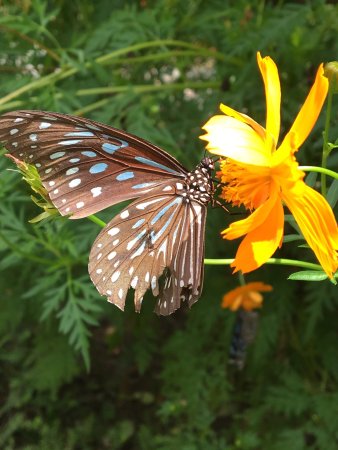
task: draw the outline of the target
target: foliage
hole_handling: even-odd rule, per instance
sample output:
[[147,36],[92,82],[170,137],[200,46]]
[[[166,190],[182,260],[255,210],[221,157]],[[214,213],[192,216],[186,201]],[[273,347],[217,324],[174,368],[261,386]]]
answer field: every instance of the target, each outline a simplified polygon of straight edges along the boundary
[[[87,261],[90,247],[100,229],[87,220],[71,221],[58,217],[35,225],[27,222],[42,211],[30,200],[31,193],[8,158],[0,157],[0,289],[0,361],[0,447],[6,449],[90,449],[94,448],[160,450],[277,449],[335,449],[338,445],[338,371],[336,318],[338,303],[335,285],[325,282],[286,281],[290,271],[269,266],[247,277],[251,281],[262,280],[274,286],[274,293],[266,296],[254,342],[248,350],[242,371],[229,363],[229,349],[236,315],[219,309],[222,294],[237,284],[229,269],[207,267],[204,295],[190,312],[184,309],[167,318],[157,318],[152,312],[154,301],[149,294],[140,315],[135,314],[130,300],[124,314],[98,296],[87,275]],[[311,83],[318,63],[334,59],[338,53],[338,11],[336,3],[322,0],[265,2],[202,0],[170,0],[88,1],[6,0],[0,4],[0,112],[18,109],[41,109],[83,115],[130,131],[167,149],[188,167],[193,167],[203,154],[203,145],[198,140],[201,125],[215,112],[221,101],[264,121],[265,104],[255,59],[256,50],[273,57],[282,72],[284,124],[291,123]],[[230,219],[221,209],[209,211],[205,253],[209,257],[231,257],[235,247],[220,240],[218,233]],[[321,121],[299,156],[303,163],[320,164],[321,144]],[[285,243],[283,256],[291,257],[308,250]],[[118,205],[99,215],[106,221],[122,208]],[[337,165],[337,153],[333,152],[329,164]],[[337,136],[338,122],[330,130]]]

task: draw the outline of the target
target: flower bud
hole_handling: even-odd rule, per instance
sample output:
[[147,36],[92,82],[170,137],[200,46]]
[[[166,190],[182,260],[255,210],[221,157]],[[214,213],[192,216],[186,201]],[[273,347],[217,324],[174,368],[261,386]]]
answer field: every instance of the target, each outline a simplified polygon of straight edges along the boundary
[[325,63],[324,70],[324,76],[326,76],[329,80],[330,85],[330,89],[332,89],[334,93],[338,93],[338,61],[333,61],[326,64]]

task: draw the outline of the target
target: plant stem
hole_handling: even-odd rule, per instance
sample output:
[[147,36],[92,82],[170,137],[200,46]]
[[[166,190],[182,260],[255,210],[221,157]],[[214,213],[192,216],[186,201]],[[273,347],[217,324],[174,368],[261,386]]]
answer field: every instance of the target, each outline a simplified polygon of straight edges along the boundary
[[318,172],[332,177],[333,178],[338,179],[338,173],[328,169],[322,167],[312,166],[299,166],[299,169],[304,171],[313,172]]
[[[326,111],[325,126],[323,134],[323,141],[322,162],[321,167],[326,170],[327,160],[330,153],[329,142],[329,136],[330,122],[332,107],[332,102],[335,82],[332,78],[329,83],[328,98],[327,107]],[[321,191],[323,196],[326,197],[327,190],[326,181],[326,173],[321,173]]]
[[123,92],[127,91],[135,93],[139,93],[159,91],[164,90],[183,90],[187,88],[196,89],[218,88],[221,82],[217,81],[207,81],[205,82],[194,82],[176,83],[172,83],[156,85],[131,85],[119,86],[103,87],[84,89],[78,90],[76,93],[77,96],[95,95],[102,94],[110,94]]
[[98,225],[103,228],[106,226],[106,223],[97,217],[98,216],[93,215],[89,215],[87,218]]
[[[318,270],[323,271],[322,267],[318,264],[309,263],[304,261],[295,260],[282,258],[271,258],[265,262],[268,264],[279,265],[296,266],[301,267],[312,270]],[[235,259],[204,259],[204,264],[209,265],[227,265],[231,264],[234,260]]]
[[[203,56],[211,56],[218,59],[225,60],[226,58],[224,55],[216,51],[212,50],[193,44],[182,41],[170,40],[156,40],[149,42],[144,42],[119,49],[99,57],[94,60],[94,64],[108,64],[119,56],[128,54],[132,52],[153,47],[174,46],[192,49],[196,51],[196,56],[198,49]],[[66,67],[60,68],[58,72],[54,72],[31,82],[23,86],[0,99],[0,105],[2,105],[24,93],[30,91],[40,88],[73,75],[80,70],[78,67],[69,68],[67,65]],[[84,67],[89,68],[92,66],[92,62],[87,62]]]

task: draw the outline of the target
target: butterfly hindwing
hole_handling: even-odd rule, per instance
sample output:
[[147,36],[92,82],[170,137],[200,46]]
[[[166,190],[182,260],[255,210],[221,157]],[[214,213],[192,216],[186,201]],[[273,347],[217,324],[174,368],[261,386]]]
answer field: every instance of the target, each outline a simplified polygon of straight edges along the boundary
[[[91,251],[89,263],[89,272],[93,282],[101,294],[107,296],[109,301],[124,309],[125,299],[130,285],[135,291],[134,299],[136,311],[140,310],[144,294],[150,287],[155,296],[160,296],[155,310],[158,314],[167,315],[179,308],[182,300],[187,300],[190,306],[200,296],[203,280],[204,235],[206,207],[196,202],[187,202],[179,193],[183,187],[182,183],[171,183],[157,189],[145,199],[136,200],[111,221],[101,232],[94,243]],[[162,285],[159,284],[159,279],[163,273]]]
[[164,151],[148,142],[117,129],[87,119],[49,112],[35,111],[14,111],[0,116],[0,139],[5,145],[10,154],[22,161],[33,164],[37,167],[43,183],[52,201],[62,215],[69,215],[73,219],[85,217],[124,200],[140,197],[165,180],[184,177],[187,171],[172,157]]

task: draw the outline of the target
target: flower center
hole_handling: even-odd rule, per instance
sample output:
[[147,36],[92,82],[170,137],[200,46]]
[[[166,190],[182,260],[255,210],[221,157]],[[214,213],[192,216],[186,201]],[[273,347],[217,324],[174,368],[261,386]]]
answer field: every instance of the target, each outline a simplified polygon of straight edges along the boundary
[[222,183],[227,184],[222,190],[221,197],[234,206],[239,206],[243,205],[246,209],[251,210],[258,208],[261,204],[265,202],[270,195],[272,178],[271,175],[271,169],[268,167],[256,166],[240,163],[228,158],[221,162],[221,171],[217,173]]

